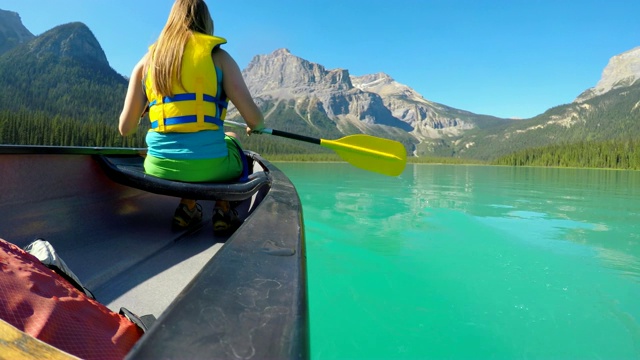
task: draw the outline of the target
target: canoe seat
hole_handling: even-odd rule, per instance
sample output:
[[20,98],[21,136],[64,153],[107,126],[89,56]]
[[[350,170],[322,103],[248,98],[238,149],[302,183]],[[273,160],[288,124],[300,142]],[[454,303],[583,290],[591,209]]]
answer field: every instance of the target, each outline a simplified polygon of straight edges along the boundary
[[[143,165],[144,157],[137,155],[94,155],[96,159],[110,179],[117,183],[153,193],[164,195],[202,200],[218,200],[241,201],[249,198],[262,187],[272,182],[267,171],[256,171],[250,174],[248,180],[244,182],[224,183],[203,182],[199,183],[191,183],[162,179],[145,173]],[[249,162],[253,159],[252,152],[246,152]]]

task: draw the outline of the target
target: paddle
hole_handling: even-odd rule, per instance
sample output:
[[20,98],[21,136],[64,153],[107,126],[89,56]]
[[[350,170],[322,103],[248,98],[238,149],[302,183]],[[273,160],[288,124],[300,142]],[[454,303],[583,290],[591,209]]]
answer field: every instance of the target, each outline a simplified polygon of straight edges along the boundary
[[[350,135],[336,140],[331,140],[309,137],[269,128],[264,128],[260,133],[268,134],[315,144],[334,150],[342,159],[355,166],[362,169],[390,176],[399,176],[403,171],[406,164],[406,148],[399,142],[395,141],[363,134]],[[238,127],[247,128],[246,124],[225,120],[225,124]]]

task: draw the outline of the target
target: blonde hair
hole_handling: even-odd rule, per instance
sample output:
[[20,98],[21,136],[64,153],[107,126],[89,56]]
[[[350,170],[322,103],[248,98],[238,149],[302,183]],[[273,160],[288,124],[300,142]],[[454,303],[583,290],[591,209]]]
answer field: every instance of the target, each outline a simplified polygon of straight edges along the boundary
[[159,37],[153,46],[148,61],[154,94],[155,93],[161,96],[173,96],[172,87],[173,81],[177,81],[184,89],[181,76],[182,60],[185,46],[193,32],[213,35],[214,25],[206,3],[202,0],[176,0],[172,8],[167,21]]

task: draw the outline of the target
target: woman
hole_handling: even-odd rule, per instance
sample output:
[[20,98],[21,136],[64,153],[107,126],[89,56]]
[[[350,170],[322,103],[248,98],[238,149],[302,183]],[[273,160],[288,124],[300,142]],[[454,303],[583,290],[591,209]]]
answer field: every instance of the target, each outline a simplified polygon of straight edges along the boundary
[[[222,131],[228,100],[231,100],[247,123],[247,134],[257,133],[264,128],[264,117],[251,97],[238,66],[232,57],[219,47],[227,41],[213,35],[213,22],[204,0],[175,0],[167,21],[158,39],[133,69],[119,122],[119,131],[124,136],[134,133],[142,113],[148,108],[151,127],[146,137],[148,152],[144,165],[147,174],[167,179],[188,182],[233,181],[242,174],[242,153],[234,133]],[[199,222],[202,217],[202,209],[195,199],[182,199],[175,212],[173,224],[178,227],[187,227]],[[217,201],[214,209],[213,222],[215,232],[227,231],[233,224],[235,212],[231,209],[227,201]]]

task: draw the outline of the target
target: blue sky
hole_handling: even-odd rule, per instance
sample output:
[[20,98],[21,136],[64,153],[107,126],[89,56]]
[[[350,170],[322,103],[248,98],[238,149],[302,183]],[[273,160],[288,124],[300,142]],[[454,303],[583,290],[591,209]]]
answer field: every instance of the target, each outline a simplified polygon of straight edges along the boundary
[[[412,87],[427,99],[460,109],[502,117],[528,118],[544,112],[548,108],[573,101],[581,92],[595,85],[610,58],[640,45],[640,0],[398,0],[393,1],[369,0],[254,0],[218,1],[208,0],[208,4],[214,18],[216,35],[226,37],[229,42],[225,47],[236,59],[241,68],[246,67],[254,55],[270,53],[279,48],[288,48],[293,54],[331,69],[344,67],[353,75],[385,72],[398,81]],[[112,67],[125,76],[158,35],[165,22],[173,0],[0,0],[0,9],[18,12],[27,28],[36,36],[58,25],[74,21],[84,22],[93,31],[103,48]]]

